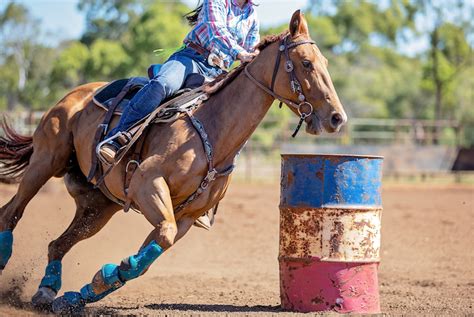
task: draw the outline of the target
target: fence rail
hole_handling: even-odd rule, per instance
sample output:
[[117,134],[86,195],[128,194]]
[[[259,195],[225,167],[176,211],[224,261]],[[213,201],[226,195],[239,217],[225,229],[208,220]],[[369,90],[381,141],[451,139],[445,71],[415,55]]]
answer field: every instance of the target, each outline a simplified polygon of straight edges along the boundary
[[[462,127],[458,122],[449,120],[431,121],[427,120],[351,118],[346,126],[338,134],[325,134],[315,137],[302,132],[294,139],[290,137],[297,122],[297,118],[278,118],[270,115],[266,117],[259,128],[244,148],[239,159],[239,167],[236,172],[237,177],[248,181],[261,179],[265,178],[275,180],[279,179],[280,160],[279,155],[282,151],[294,153],[346,153],[377,154],[386,156],[385,174],[393,179],[405,179],[416,176],[422,179],[433,179],[437,175],[448,173],[454,159],[454,154],[461,138]],[[7,114],[14,128],[19,132],[26,135],[33,133],[44,112],[22,112]],[[440,145],[434,145],[435,133],[439,130],[444,134],[438,137]],[[410,162],[415,160],[419,161],[417,167]]]
[[[311,136],[301,132],[296,140],[289,137],[297,123],[298,119],[294,117],[284,119],[274,116],[267,116],[264,120],[262,125],[274,127],[268,130],[271,135],[272,143],[266,147],[274,147],[284,142],[307,143],[320,143],[335,142],[338,144],[405,144],[409,143],[426,145],[435,143],[436,138],[439,144],[459,145],[462,135],[463,127],[459,122],[452,120],[436,120],[391,119],[357,118],[350,118],[349,122],[342,129],[339,133],[333,134],[323,134],[317,137]],[[21,133],[26,134],[32,134],[44,113],[40,111],[29,112],[2,113],[12,120],[14,128]],[[251,142],[258,142],[258,140],[254,137]],[[264,128],[260,128],[256,131],[262,130]],[[441,135],[438,135],[439,131],[441,131]]]

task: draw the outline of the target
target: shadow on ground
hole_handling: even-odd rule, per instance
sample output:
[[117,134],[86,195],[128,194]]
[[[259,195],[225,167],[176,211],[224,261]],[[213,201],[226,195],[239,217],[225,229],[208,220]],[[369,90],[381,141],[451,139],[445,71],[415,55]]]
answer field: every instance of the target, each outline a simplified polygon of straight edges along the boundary
[[[180,311],[187,312],[185,311],[204,312],[220,312],[224,313],[241,312],[269,312],[273,313],[284,312],[280,306],[260,305],[250,306],[246,305],[244,306],[224,304],[150,304],[143,307],[146,309],[160,311]],[[114,314],[121,311],[132,310],[139,308],[137,307],[130,308],[120,307],[109,307],[111,306],[98,309],[94,309],[88,312],[96,314]]]
[[167,310],[190,311],[215,312],[282,312],[281,307],[277,305],[278,306],[273,306],[259,305],[251,306],[245,305],[245,306],[222,304],[152,304],[144,306],[148,309],[155,310]]

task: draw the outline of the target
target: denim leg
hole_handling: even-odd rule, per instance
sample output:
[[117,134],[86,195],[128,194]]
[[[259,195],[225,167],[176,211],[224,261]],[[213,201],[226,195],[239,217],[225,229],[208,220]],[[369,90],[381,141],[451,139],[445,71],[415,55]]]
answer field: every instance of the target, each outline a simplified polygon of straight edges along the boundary
[[125,108],[121,117],[118,125],[108,133],[107,137],[110,137],[121,131],[125,131],[131,127],[135,123],[150,113],[156,108],[155,105],[159,105],[164,98],[165,94],[163,86],[157,81],[151,80],[148,84],[143,87],[129,102]]
[[197,65],[192,59],[186,56],[182,56],[178,54],[169,59],[162,67],[159,73],[133,97],[125,108],[118,125],[107,134],[107,137],[110,137],[121,131],[127,130],[138,121],[149,114],[159,106],[164,99],[172,95],[181,88],[187,76],[192,73],[199,72]]
[[107,134],[108,138],[121,131],[125,131],[141,119],[149,114],[159,106],[163,100],[177,92],[183,85],[187,76],[193,73],[198,73],[210,77],[215,77],[223,72],[218,68],[209,66],[202,56],[189,49],[184,49],[173,54],[163,65],[158,74],[133,97],[125,108],[118,125]]
[[207,61],[203,56],[199,54],[195,51],[189,48],[186,48],[174,54],[172,57],[178,56],[178,58],[185,57],[192,59],[195,69],[194,73],[198,73],[207,77],[214,78],[223,73],[223,70],[217,67],[210,66]]

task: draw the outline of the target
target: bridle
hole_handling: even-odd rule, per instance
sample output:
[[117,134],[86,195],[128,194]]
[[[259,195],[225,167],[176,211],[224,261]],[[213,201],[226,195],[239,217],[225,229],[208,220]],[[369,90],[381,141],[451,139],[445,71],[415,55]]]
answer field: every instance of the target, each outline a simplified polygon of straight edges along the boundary
[[[250,74],[248,70],[249,63],[244,69],[245,75],[256,85],[267,93],[280,101],[280,109],[283,102],[284,103],[297,110],[298,114],[300,115],[300,119],[295,131],[291,137],[295,137],[299,131],[305,119],[313,113],[314,109],[313,105],[307,101],[302,89],[302,87],[295,73],[294,65],[289,55],[289,49],[305,44],[315,44],[315,42],[311,40],[306,40],[295,42],[288,41],[289,35],[286,35],[281,41],[276,59],[272,77],[272,80],[270,88],[267,87]],[[293,93],[297,93],[299,103],[295,103],[295,102],[285,98],[275,92],[274,88],[281,60],[282,54],[284,54],[286,60],[285,63],[285,71],[290,75],[290,86]]]

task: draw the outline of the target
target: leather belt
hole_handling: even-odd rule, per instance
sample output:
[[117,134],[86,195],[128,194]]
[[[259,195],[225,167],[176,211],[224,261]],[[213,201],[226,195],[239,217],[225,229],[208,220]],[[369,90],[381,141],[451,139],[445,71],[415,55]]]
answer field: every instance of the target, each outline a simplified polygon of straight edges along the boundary
[[186,42],[186,46],[194,50],[198,53],[203,56],[207,59],[210,53],[208,50],[199,45],[192,42]]
[[195,43],[191,42],[187,42],[185,43],[186,47],[187,47],[192,49],[205,58],[210,66],[213,66],[218,67],[224,70],[225,70],[224,63],[223,59],[222,59],[216,54],[212,53],[208,50],[201,46]]

